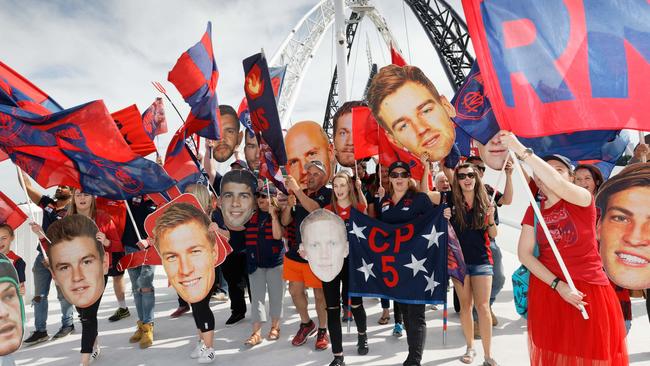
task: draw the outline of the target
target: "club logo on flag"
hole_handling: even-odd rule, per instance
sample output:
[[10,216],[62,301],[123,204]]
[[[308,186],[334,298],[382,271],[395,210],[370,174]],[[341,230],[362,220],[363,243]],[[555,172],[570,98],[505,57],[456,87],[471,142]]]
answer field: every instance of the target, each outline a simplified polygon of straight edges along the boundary
[[247,75],[246,80],[245,86],[246,92],[251,99],[256,99],[261,96],[264,92],[264,82],[261,76],[261,71],[259,65],[255,64],[253,66]]
[[479,72],[475,72],[468,77],[457,95],[462,95],[462,101],[459,97],[454,105],[458,117],[467,120],[481,120],[491,112],[491,106],[487,105],[485,109],[483,107],[486,101],[483,91],[483,79]]
[[109,172],[115,178],[115,182],[119,185],[121,189],[130,194],[135,194],[143,188],[144,184],[143,182],[136,180],[125,170],[116,164],[105,160],[90,159],[90,163],[99,169]]

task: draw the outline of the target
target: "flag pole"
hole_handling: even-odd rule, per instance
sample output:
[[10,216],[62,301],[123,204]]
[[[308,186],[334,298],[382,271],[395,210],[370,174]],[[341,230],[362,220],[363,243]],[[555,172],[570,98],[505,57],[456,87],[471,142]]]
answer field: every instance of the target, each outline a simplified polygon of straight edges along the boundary
[[[35,223],[35,216],[33,211],[31,207],[31,201],[29,197],[24,179],[22,170],[16,165],[17,172],[19,177],[20,183],[23,189],[26,198],[26,202],[31,220]],[[48,259],[46,252],[39,239],[39,246],[43,255],[45,259]],[[42,228],[39,231],[44,237],[47,241],[47,242],[51,244],[51,241],[43,231]]]
[[[525,190],[535,214],[538,218],[539,223],[541,226],[557,261],[560,267],[568,285],[573,291],[577,291],[577,290],[561,255],[542,215],[539,207],[535,201],[532,193],[528,186],[528,184],[524,175],[523,169],[519,161],[512,150],[509,150],[509,152],[522,183],[526,188]],[[583,305],[579,305],[580,310],[584,319],[588,321],[589,316],[584,306]]]
[[126,200],[122,201],[125,203],[126,207],[129,217],[134,229],[139,242],[142,242],[143,240],[138,228],[134,219],[134,217],[127,201]]
[[445,296],[445,300],[443,306],[443,335],[442,340],[443,346],[446,345],[447,335],[447,330],[448,324],[447,326],[448,318],[447,298]]
[[509,161],[510,157],[507,157],[504,161],[504,163],[502,167],[498,176],[496,185],[495,185],[493,193],[490,202],[491,205],[493,205],[495,201],[496,194],[502,178],[504,175],[506,166],[508,161]]

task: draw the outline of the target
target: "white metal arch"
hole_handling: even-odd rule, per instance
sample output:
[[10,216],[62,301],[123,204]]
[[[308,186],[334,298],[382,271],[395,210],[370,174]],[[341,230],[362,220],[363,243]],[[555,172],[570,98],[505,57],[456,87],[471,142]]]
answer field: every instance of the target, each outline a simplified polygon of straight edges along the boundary
[[[278,111],[283,128],[287,127],[305,75],[327,31],[334,21],[334,0],[321,0],[303,16],[282,43],[269,62],[269,66],[287,66],[286,72],[278,105]],[[373,23],[389,48],[391,44],[399,51],[398,45],[385,20],[370,0],[346,0],[345,5],[354,12],[364,13]]]

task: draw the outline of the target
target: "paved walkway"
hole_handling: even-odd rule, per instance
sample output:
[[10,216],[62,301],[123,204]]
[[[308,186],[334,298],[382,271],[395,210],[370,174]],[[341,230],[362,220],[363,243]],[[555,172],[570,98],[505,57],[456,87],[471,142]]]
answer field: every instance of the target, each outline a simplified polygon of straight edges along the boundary
[[[142,350],[128,343],[128,339],[135,329],[133,325],[137,319],[131,297],[127,297],[132,317],[110,324],[107,319],[117,307],[110,282],[98,314],[102,353],[96,365],[116,366],[147,365],[192,365],[196,362],[188,358],[196,340],[196,330],[190,314],[173,320],[168,316],[177,306],[175,293],[169,288],[161,267],[158,267],[156,279],[155,343],[150,349]],[[217,353],[216,365],[249,365],[264,366],[287,365],[304,366],[328,365],[332,358],[331,350],[314,351],[314,337],[301,347],[291,347],[290,340],[298,327],[299,319],[287,293],[285,297],[285,317],[282,323],[281,339],[275,342],[264,341],[261,345],[248,349],[242,345],[252,329],[248,318],[234,327],[226,329],[223,325],[229,314],[229,303],[213,303],[212,308],[216,318],[215,346]],[[392,325],[381,326],[376,324],[381,312],[379,301],[372,299],[366,299],[370,353],[365,356],[356,356],[356,338],[354,325],[348,335],[344,324],[344,348],[347,365],[401,365],[407,354],[406,337],[396,338],[392,336]],[[494,329],[493,350],[494,357],[503,365],[527,365],[526,323],[516,314],[512,301],[512,285],[508,278],[506,284],[493,309],[499,320],[498,326]],[[458,316],[450,303],[447,344],[442,344],[442,310],[428,310],[426,314],[428,328],[426,346],[423,365],[463,365],[457,360],[465,348]],[[80,325],[77,320],[75,333],[63,339],[20,350],[15,355],[17,365],[78,365],[80,345]],[[650,365],[650,328],[643,300],[635,299],[632,304],[634,317],[632,329],[628,337],[631,365]],[[511,273],[519,264],[514,253],[518,231],[501,224],[499,242],[503,250],[506,273]],[[59,312],[54,290],[50,296],[49,334],[54,334],[58,328]],[[27,333],[33,331],[33,310],[27,307],[28,324]],[[480,365],[483,361],[481,344],[475,345],[479,355],[473,365]],[[316,317],[311,296],[310,314]],[[263,328],[263,335],[268,331],[268,325]]]

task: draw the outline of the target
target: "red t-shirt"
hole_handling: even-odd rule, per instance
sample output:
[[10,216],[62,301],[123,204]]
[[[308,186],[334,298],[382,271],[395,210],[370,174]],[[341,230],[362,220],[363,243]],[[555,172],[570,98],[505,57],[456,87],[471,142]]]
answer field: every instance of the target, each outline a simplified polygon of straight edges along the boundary
[[[344,208],[336,204],[336,209],[335,211],[331,203],[327,205],[324,208],[331,211],[335,213],[345,221],[349,220],[350,214],[350,209],[351,205],[347,207]],[[359,202],[356,207],[357,210],[363,213],[366,209],[367,207],[363,203]]]
[[[593,200],[588,207],[581,207],[561,200],[550,207],[546,208],[543,200],[541,212],[545,221],[572,278],[578,280],[597,285],[609,285],[609,281],[603,269],[602,261],[598,251],[595,228],[596,224],[596,213],[595,204]],[[537,231],[537,238],[540,254],[538,258],[545,266],[559,278],[564,279],[562,272],[543,231],[538,222]],[[521,225],[528,225],[532,227],[534,223],[534,213],[532,207],[528,207]]]
[[121,241],[121,238],[118,232],[116,225],[111,216],[102,211],[97,210],[96,215],[95,222],[98,227],[99,231],[104,233],[110,242],[110,246],[105,248],[106,251],[111,253],[116,252],[124,252],[124,247]]

